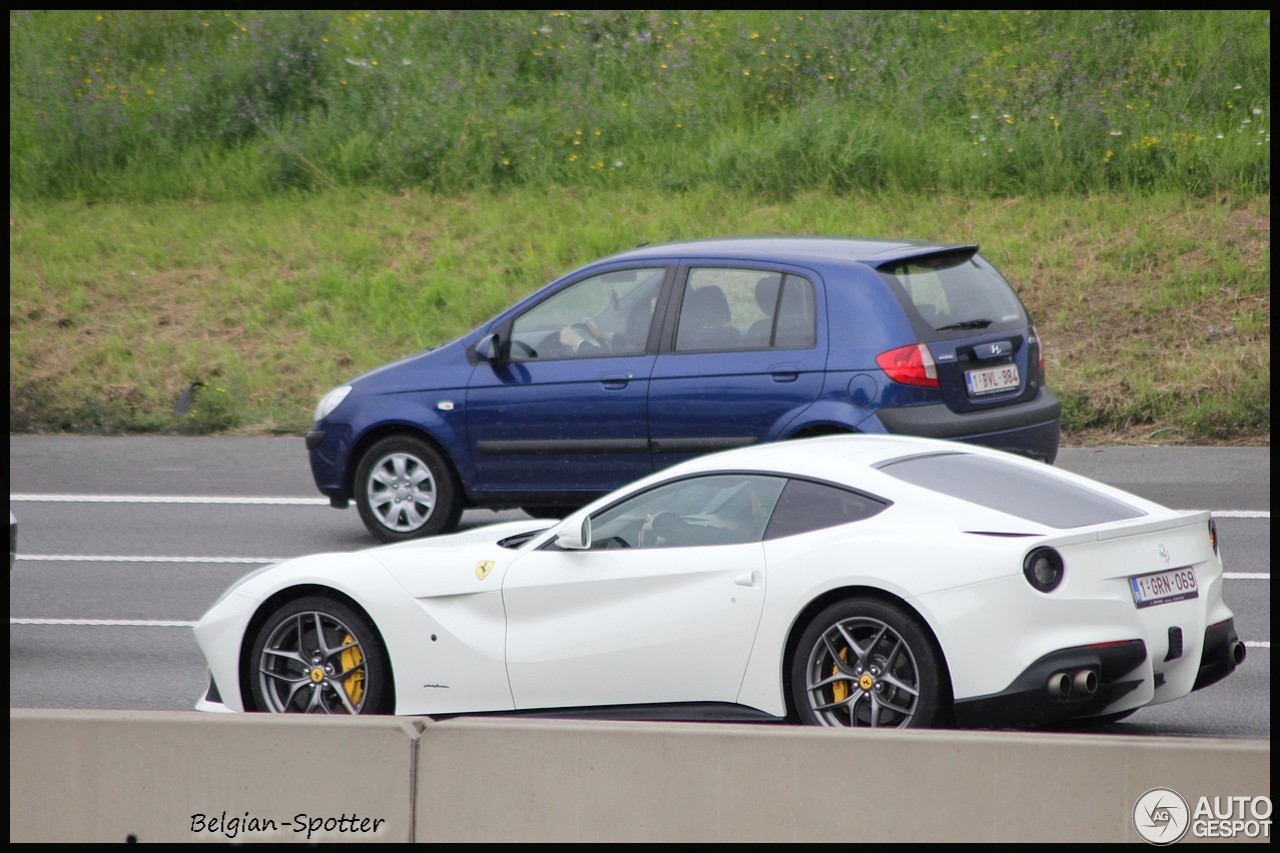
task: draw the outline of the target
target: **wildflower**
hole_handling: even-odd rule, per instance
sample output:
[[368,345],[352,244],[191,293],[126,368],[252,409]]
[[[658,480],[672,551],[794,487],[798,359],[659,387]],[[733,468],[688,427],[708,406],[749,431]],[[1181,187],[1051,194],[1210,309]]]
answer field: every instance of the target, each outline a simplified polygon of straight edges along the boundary
[[615,160],[613,164],[613,168],[623,168],[623,160]]
[[1263,111],[1259,108],[1253,108],[1251,111],[1253,115],[1257,116],[1261,116]]
[[1122,131],[1116,130],[1109,131],[1109,135],[1115,137],[1122,135]]

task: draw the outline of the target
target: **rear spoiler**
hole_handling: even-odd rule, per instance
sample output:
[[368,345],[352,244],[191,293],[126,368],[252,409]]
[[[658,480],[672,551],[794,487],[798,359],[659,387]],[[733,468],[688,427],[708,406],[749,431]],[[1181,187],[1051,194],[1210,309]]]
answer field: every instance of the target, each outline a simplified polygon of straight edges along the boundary
[[908,264],[924,266],[939,269],[955,266],[968,262],[978,251],[980,247],[976,244],[929,248],[921,252],[917,246],[915,251],[898,251],[887,257],[879,258],[871,264],[876,270],[883,271]]

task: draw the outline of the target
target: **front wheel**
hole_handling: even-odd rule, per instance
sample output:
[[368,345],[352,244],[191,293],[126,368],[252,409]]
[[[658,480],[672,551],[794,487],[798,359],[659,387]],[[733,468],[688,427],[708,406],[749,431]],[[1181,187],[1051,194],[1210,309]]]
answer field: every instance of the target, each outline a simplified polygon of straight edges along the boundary
[[371,623],[361,612],[340,601],[323,596],[309,596],[291,601],[275,611],[261,627],[252,646],[251,694],[257,711],[276,713],[375,714],[390,713],[394,703],[388,655]]
[[931,638],[913,617],[894,605],[874,599],[849,599],[830,606],[811,622],[802,635],[793,656],[790,677],[792,696],[801,723],[836,727],[863,727],[911,728],[938,725],[948,700],[943,664]]
[[376,442],[362,457],[356,472],[355,496],[360,516],[367,529],[382,542],[394,542],[446,532],[456,526],[460,516],[461,502],[452,473],[441,454],[424,441],[411,436],[393,436]]

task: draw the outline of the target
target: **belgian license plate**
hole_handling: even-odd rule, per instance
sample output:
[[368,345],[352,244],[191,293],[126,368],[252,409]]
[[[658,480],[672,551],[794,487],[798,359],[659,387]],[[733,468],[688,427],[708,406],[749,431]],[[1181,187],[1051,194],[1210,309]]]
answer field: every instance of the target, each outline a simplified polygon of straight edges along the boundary
[[1020,377],[1017,365],[1013,363],[984,369],[965,371],[965,377],[969,396],[980,396],[1019,387],[1020,383]]
[[1139,608],[1191,599],[1198,597],[1198,585],[1194,569],[1188,567],[1161,572],[1129,577],[1134,604]]

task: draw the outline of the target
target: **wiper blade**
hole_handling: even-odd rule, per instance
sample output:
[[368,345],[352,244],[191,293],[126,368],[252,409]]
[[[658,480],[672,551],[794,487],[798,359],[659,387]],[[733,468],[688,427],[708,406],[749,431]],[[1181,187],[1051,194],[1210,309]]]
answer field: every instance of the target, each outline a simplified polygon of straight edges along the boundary
[[978,318],[945,325],[937,328],[938,331],[953,330],[978,329],[987,328],[993,321],[983,318]]

